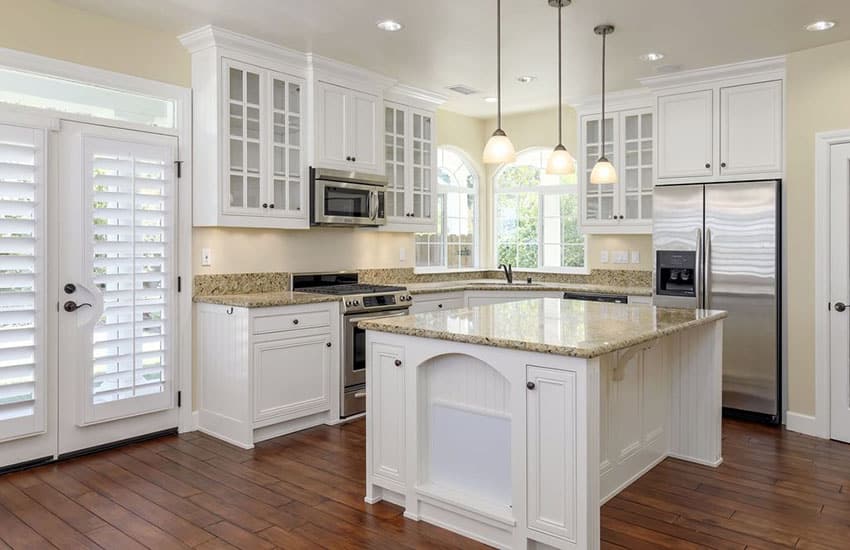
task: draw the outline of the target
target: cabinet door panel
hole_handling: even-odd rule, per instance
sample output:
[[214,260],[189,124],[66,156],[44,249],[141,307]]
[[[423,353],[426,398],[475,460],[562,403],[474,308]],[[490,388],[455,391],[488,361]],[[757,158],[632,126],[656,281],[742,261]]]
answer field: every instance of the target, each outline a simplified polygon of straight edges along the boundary
[[382,169],[379,161],[379,150],[377,145],[379,113],[377,97],[369,94],[350,92],[351,110],[351,129],[349,135],[351,141],[349,154],[355,158],[354,165],[357,170],[374,172]]
[[303,118],[301,109],[303,84],[300,80],[285,75],[272,73],[270,79],[270,108],[266,111],[269,124],[270,136],[269,191],[267,200],[269,204],[268,215],[280,217],[304,217],[307,210],[302,211],[306,196],[303,144]]
[[350,167],[350,162],[346,159],[352,155],[347,149],[349,148],[348,137],[350,130],[350,103],[349,91],[337,86],[323,83],[317,85],[319,108],[318,116],[320,123],[317,129],[317,154],[318,164],[340,167]]
[[527,381],[535,385],[527,393],[527,429],[528,527],[560,538],[575,540],[577,533],[577,454],[576,439],[577,409],[577,383],[575,373],[530,366],[527,369]]
[[[615,223],[615,216],[619,216],[619,201],[617,195],[617,186],[609,184],[601,185],[589,183],[592,170],[601,154],[601,131],[600,116],[587,116],[582,118],[583,171],[580,175],[584,191],[583,220],[584,224],[608,224]],[[619,151],[617,146],[619,125],[617,116],[606,117],[605,124],[605,139],[604,154],[622,174],[620,167]]]
[[405,482],[405,376],[403,348],[376,344],[372,348],[372,359],[369,366],[371,386],[368,390],[371,424],[373,430],[372,439],[373,474],[401,483]]
[[624,217],[622,223],[647,222],[652,220],[652,200],[654,184],[654,164],[653,113],[649,110],[621,112],[620,134],[622,151],[620,173],[622,177],[619,188],[621,198],[620,215]]
[[296,418],[330,409],[329,387],[330,349],[326,344],[332,340],[330,334],[315,335],[258,343],[254,345],[254,421],[260,421],[271,418],[282,420]]
[[430,114],[412,111],[412,132],[411,136],[412,156],[412,176],[409,194],[411,198],[410,211],[413,217],[418,223],[429,222],[433,217],[433,204],[435,181],[434,165],[435,167],[434,149],[433,118]]
[[720,92],[721,128],[721,174],[726,175],[745,175],[763,173],[774,173],[782,171],[783,127],[782,81],[772,81],[754,84],[722,88]]
[[710,176],[714,174],[713,165],[713,90],[700,91],[658,97],[658,178],[681,178]]
[[405,191],[407,184],[407,174],[406,143],[409,127],[407,120],[407,112],[401,106],[387,105],[385,109],[384,153],[386,174],[388,183],[385,199],[386,214],[388,218],[400,218],[396,223],[405,221],[406,208],[405,201]]

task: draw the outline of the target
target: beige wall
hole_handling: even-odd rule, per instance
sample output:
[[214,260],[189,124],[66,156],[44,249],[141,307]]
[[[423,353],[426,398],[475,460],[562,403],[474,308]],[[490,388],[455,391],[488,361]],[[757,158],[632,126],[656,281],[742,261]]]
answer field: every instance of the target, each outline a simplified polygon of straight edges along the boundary
[[0,0],[0,47],[13,49],[188,87],[191,83],[190,56],[172,33],[164,33],[69,7],[49,0]]
[[[588,240],[588,266],[593,269],[651,270],[653,265],[651,253],[652,247],[651,235],[589,235]],[[502,126],[518,151],[539,146],[554,147],[557,142],[557,107],[528,113],[522,113],[503,116]],[[563,143],[575,158],[578,152],[577,116],[575,110],[569,106],[563,106]],[[638,251],[640,255],[640,264],[612,264],[614,251]],[[485,135],[489,137],[496,125],[495,118],[485,121]],[[602,250],[609,250],[609,263],[601,263],[599,254]],[[490,181],[495,168],[488,167],[488,182]],[[488,242],[492,242],[492,234],[487,233]],[[491,228],[484,228],[489,232]]]
[[814,139],[817,132],[850,128],[850,41],[798,52],[787,56],[787,127],[786,230],[787,272],[788,366],[789,410],[802,414],[815,415],[814,364]]

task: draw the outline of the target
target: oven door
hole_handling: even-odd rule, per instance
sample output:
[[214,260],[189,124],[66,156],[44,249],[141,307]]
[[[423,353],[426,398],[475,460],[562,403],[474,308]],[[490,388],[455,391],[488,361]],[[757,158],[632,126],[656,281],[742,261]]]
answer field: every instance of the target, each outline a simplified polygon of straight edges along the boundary
[[365,339],[365,331],[356,326],[359,321],[370,318],[391,317],[408,315],[408,310],[360,314],[355,314],[344,317],[343,328],[343,346],[342,383],[343,388],[364,384],[366,380],[366,367],[367,353]]
[[386,224],[383,205],[384,188],[380,186],[316,179],[314,185],[313,208],[313,223],[319,225],[355,225],[374,226]]

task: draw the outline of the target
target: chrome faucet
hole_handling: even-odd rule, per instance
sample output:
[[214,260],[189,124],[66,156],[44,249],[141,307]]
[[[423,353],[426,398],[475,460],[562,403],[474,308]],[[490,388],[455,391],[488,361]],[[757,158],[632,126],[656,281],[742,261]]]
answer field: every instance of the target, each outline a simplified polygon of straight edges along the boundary
[[511,264],[499,264],[498,269],[502,269],[504,271],[507,283],[510,284],[513,282],[513,273]]

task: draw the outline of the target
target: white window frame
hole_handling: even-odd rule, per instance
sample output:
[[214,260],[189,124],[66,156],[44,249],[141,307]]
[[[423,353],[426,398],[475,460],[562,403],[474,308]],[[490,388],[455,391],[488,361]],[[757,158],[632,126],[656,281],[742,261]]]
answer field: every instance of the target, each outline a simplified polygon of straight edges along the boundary
[[[533,193],[539,196],[572,194],[576,196],[579,209],[577,224],[578,231],[582,231],[581,224],[581,194],[577,178],[575,186],[553,186],[539,185],[533,190],[524,191],[516,188],[499,189],[497,182],[502,172],[513,163],[500,165],[494,172],[491,180],[492,192],[492,198],[490,212],[490,232],[492,237],[491,250],[493,262],[498,261],[497,209],[497,195],[502,194]],[[544,266],[543,262],[545,241],[543,232],[544,222],[544,208],[541,200],[538,209],[538,226],[540,230],[538,234],[538,264],[536,268],[515,267],[519,270],[533,272],[552,272],[587,275],[591,271],[588,265],[588,250],[587,235],[583,233],[584,245],[584,267],[572,267]],[[517,152],[517,157],[530,153],[539,153],[544,156],[549,148],[538,146],[533,146]],[[545,170],[545,161],[539,169]]]
[[[448,254],[446,209],[444,204],[442,217],[435,221],[441,226],[443,239],[441,243],[443,254],[443,265],[437,266],[415,266],[415,272],[419,273],[481,271],[481,257],[480,253],[481,233],[481,201],[480,196],[482,179],[480,173],[468,154],[461,148],[450,145],[440,145],[435,149],[438,156],[441,150],[450,152],[458,156],[475,179],[472,190],[455,186],[445,185],[438,183],[435,189],[438,204],[440,195],[448,193],[458,193],[472,195],[474,200],[473,213],[473,266],[466,268],[451,268],[447,266]],[[414,263],[416,263],[415,255],[417,243],[414,236]],[[438,174],[440,168],[438,159],[437,168]]]
[[[193,412],[192,298],[191,283],[193,279],[192,246],[192,89],[184,87],[6,48],[0,48],[0,66],[13,70],[23,71],[174,101],[174,128],[166,128],[51,110],[5,104],[0,104],[0,120],[11,123],[29,120],[42,120],[50,129],[60,129],[62,121],[79,122],[174,136],[178,137],[178,158],[182,161],[181,176],[178,186],[178,211],[187,214],[179,216],[177,231],[178,236],[176,269],[186,289],[181,292],[177,301],[179,319],[176,373],[181,399],[178,428],[180,432],[192,431],[197,428]],[[58,300],[57,290],[59,283],[56,273],[48,273],[48,303]],[[48,352],[55,362],[58,340],[50,337]],[[55,225],[48,216],[47,238],[56,239]],[[48,320],[50,330],[58,335],[56,315]],[[46,258],[49,264],[58,265],[58,255],[54,253]],[[55,365],[48,364],[48,371],[55,372]]]

